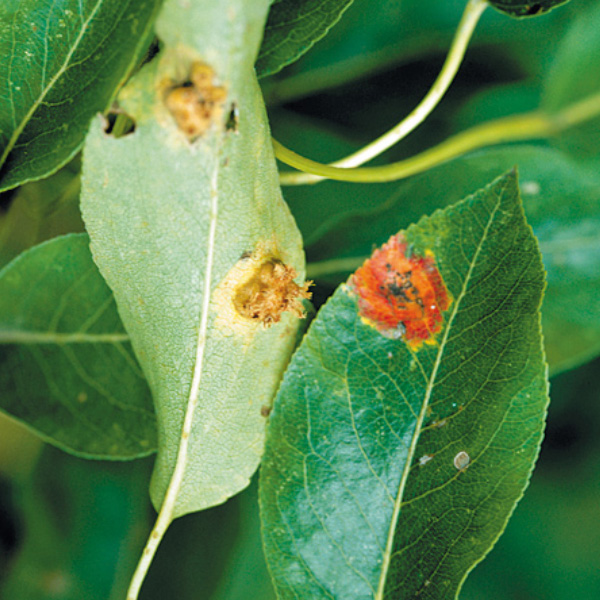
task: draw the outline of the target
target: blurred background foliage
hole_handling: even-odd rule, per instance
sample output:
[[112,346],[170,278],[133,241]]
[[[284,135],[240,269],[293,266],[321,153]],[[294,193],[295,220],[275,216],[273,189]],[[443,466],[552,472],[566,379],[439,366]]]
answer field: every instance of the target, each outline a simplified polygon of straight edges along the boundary
[[[0,598],[7,600],[124,599],[128,579],[154,518],[147,494],[152,459],[121,463],[83,461],[41,444],[35,436],[5,417],[0,418]],[[464,0],[355,0],[334,29],[300,60],[262,82],[274,136],[298,152],[321,161],[335,160],[369,141],[394,124],[417,104],[436,76],[465,4]],[[463,600],[595,599],[600,598],[600,358],[552,377],[548,427],[539,462],[529,489],[491,555],[470,574],[462,593]],[[477,122],[534,108],[541,103],[556,107],[576,94],[599,90],[600,14],[595,0],[576,0],[538,19],[516,21],[489,9],[484,16],[456,80],[445,99],[422,127],[376,162],[394,161],[416,153]],[[255,485],[224,505],[176,520],[167,534],[141,595],[144,600],[172,597],[199,600],[274,599],[262,554]],[[367,185],[332,182],[283,189],[307,243],[308,264],[337,256],[327,253],[342,240],[344,218],[387,205],[395,194],[399,198],[397,210],[410,216],[409,222],[447,202],[445,198],[411,202],[410,193],[437,185],[426,175],[416,182]],[[0,267],[30,246],[63,233],[83,230],[78,208],[79,165],[78,157],[53,176],[0,195]],[[593,125],[560,142],[535,142],[530,152],[564,150],[576,163],[573,179],[586,181],[585,194],[560,209],[576,225],[580,214],[596,210],[600,194],[600,178],[596,178],[600,144]],[[324,301],[351,269],[316,276],[315,303]],[[478,157],[444,168],[456,170],[457,182]],[[384,241],[375,229],[360,231],[371,246]],[[584,67],[571,67],[576,54],[581,54]],[[579,363],[600,352],[599,347],[578,358]],[[363,249],[350,248],[347,256],[359,256]]]

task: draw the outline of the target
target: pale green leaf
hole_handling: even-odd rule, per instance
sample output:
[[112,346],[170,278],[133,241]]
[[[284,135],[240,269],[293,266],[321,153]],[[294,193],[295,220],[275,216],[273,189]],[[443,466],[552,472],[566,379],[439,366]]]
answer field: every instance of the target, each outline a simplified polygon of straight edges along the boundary
[[[524,218],[514,172],[462,202],[424,218],[404,233],[410,254],[433,259],[453,299],[434,338],[418,346],[384,336],[361,315],[354,282],[342,285],[319,313],[286,372],[272,412],[261,476],[260,497],[266,555],[280,598],[407,600],[454,600],[469,570],[487,553],[502,531],[526,485],[539,450],[548,398],[539,311],[545,278],[537,243]],[[387,254],[385,268],[390,275],[398,259]],[[412,282],[419,267],[413,266]]]
[[[239,315],[231,299],[240,276],[253,266],[247,255],[274,254],[303,277],[304,263],[300,236],[280,193],[263,102],[252,67],[269,2],[224,1],[188,3],[167,2],[156,28],[166,47],[125,89],[119,100],[136,122],[135,132],[115,140],[104,133],[100,121],[95,121],[85,144],[82,190],[82,207],[94,257],[113,292],[122,318],[153,393],[159,428],[159,450],[151,490],[154,505],[160,507],[168,487],[176,496],[171,517],[219,504],[246,486],[263,453],[266,413],[295,343],[300,319],[286,311],[279,322],[266,327],[258,320]],[[224,112],[215,116],[210,129],[195,140],[189,140],[165,107],[163,82],[184,83],[195,61],[205,61],[214,71],[214,81],[227,89]],[[232,107],[240,120],[235,128],[225,128]],[[172,479],[177,464],[177,479]]]
[[92,458],[131,459],[151,453],[156,449],[156,426],[149,390],[131,350],[129,339],[118,316],[113,296],[91,259],[87,234],[72,234],[43,243],[23,253],[0,272],[0,409],[22,422],[47,441],[74,454]]

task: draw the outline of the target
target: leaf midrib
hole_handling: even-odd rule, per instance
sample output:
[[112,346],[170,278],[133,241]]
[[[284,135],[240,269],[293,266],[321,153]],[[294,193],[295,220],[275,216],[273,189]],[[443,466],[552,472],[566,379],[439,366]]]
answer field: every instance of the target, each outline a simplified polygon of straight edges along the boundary
[[474,269],[477,263],[481,249],[487,239],[488,233],[503,197],[504,187],[498,196],[498,200],[489,218],[462,286],[460,293],[455,302],[442,338],[431,374],[427,384],[424,400],[414,431],[396,498],[394,502],[394,508],[385,550],[382,561],[382,566],[377,590],[374,600],[383,600],[387,577],[391,562],[394,540],[406,485],[425,417],[441,361],[456,314],[465,295]]

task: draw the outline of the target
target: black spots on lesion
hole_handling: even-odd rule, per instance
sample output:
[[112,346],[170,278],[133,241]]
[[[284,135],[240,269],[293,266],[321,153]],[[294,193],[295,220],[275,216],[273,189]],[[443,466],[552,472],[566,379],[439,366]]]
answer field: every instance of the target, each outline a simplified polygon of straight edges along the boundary
[[380,286],[381,291],[387,292],[396,299],[402,301],[404,304],[415,303],[423,308],[423,303],[418,291],[412,280],[412,270],[402,272],[392,271],[391,265],[386,264],[389,280],[384,286]]

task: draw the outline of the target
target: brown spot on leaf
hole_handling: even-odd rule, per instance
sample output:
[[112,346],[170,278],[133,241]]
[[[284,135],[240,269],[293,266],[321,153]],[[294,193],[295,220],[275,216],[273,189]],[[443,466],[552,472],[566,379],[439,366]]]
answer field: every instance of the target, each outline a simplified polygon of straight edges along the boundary
[[214,83],[215,75],[214,71],[209,65],[197,61],[192,64],[189,75],[189,79],[176,86],[171,86],[165,97],[165,104],[173,116],[179,129],[192,141],[206,133],[213,124],[222,121],[223,107],[227,95],[225,87]]
[[302,285],[298,285],[294,280],[297,274],[294,268],[287,265],[275,258],[269,258],[259,265],[252,277],[238,286],[233,299],[234,306],[238,313],[244,317],[260,321],[267,326],[280,320],[283,312],[289,311],[301,318],[305,317],[304,309],[301,302],[303,298],[309,299],[312,294],[307,290],[312,282],[306,282]]

